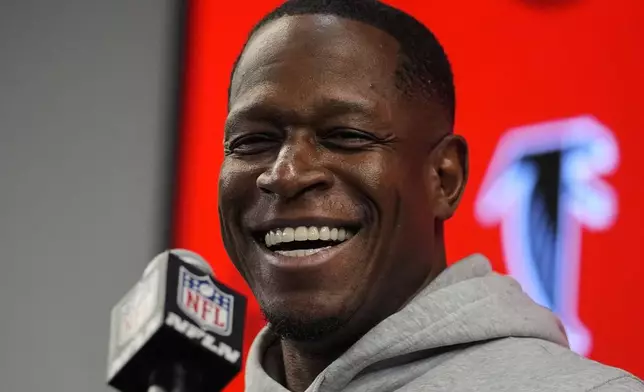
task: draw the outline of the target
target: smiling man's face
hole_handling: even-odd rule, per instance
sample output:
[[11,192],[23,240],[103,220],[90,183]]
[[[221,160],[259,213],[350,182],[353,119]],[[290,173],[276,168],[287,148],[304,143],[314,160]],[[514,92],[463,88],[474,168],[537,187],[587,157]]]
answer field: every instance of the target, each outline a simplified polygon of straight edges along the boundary
[[[231,259],[250,285],[268,319],[282,335],[297,340],[314,340],[347,328],[359,335],[399,308],[422,284],[445,268],[440,221],[450,216],[464,184],[463,143],[452,135],[446,110],[437,104],[408,98],[396,87],[396,72],[399,61],[397,41],[382,31],[362,23],[331,16],[307,15],[283,17],[266,25],[252,37],[241,58],[231,86],[230,109],[225,132],[226,154],[219,180],[219,207],[224,243]],[[442,166],[456,173],[446,186]]]

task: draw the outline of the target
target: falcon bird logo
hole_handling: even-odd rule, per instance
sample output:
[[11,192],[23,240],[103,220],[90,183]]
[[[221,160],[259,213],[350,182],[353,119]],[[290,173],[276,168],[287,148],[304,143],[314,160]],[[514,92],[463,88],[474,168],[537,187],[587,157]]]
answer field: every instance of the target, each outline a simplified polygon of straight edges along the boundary
[[579,319],[577,309],[582,227],[592,230],[605,230],[612,226],[617,216],[617,200],[614,190],[601,178],[612,173],[618,167],[619,155],[618,145],[611,131],[592,116],[583,116],[510,129],[502,138],[498,145],[476,201],[475,212],[480,223],[486,226],[500,224],[503,249],[509,273],[519,281],[525,290],[535,301],[556,313],[563,323],[573,350],[582,355],[589,354],[592,342],[591,334]]

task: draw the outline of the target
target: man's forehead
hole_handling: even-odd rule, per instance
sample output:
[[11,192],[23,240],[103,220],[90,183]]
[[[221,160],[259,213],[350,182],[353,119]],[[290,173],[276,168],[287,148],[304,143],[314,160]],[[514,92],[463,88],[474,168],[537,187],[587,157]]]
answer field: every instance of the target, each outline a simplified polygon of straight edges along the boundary
[[369,25],[333,16],[317,15],[286,16],[271,22],[257,31],[248,43],[241,57],[231,85],[231,102],[243,90],[253,87],[257,84],[269,82],[285,85],[303,83],[327,83],[340,82],[354,85],[361,84],[377,89],[386,83],[391,88],[397,65],[398,42],[387,34]]
[[345,47],[352,45],[364,47],[365,45],[377,48],[382,54],[389,55],[397,53],[399,46],[398,41],[386,32],[368,24],[362,22],[333,15],[315,14],[284,16],[269,22],[256,31],[247,43],[241,60],[243,64],[243,57],[251,53],[266,53],[276,48],[283,50],[285,46],[295,49],[305,47],[317,47],[325,43],[331,43],[330,47],[340,46]]

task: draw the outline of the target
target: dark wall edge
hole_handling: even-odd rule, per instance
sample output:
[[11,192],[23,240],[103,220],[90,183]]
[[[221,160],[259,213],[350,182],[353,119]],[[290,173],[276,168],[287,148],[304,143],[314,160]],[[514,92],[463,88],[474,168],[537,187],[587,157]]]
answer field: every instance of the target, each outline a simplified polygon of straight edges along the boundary
[[169,87],[166,91],[167,95],[167,109],[168,117],[166,121],[167,127],[167,147],[165,165],[163,170],[165,183],[162,188],[161,205],[162,210],[160,212],[161,221],[159,229],[159,252],[174,246],[174,218],[179,191],[176,186],[179,182],[182,126],[187,64],[187,42],[189,31],[189,6],[190,0],[173,0],[170,24],[168,41],[170,46],[168,62],[169,66],[168,76],[170,80]]

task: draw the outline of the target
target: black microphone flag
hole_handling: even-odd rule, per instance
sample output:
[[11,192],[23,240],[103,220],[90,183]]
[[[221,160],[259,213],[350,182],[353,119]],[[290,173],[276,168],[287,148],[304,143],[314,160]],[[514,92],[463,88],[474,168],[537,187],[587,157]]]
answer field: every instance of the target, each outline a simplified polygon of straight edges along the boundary
[[158,255],[146,268],[142,278],[112,309],[110,341],[108,364],[108,384],[123,392],[137,392],[146,391],[152,386],[162,389],[172,389],[196,391],[206,390],[213,391],[223,388],[240,371],[242,364],[242,345],[246,300],[243,296],[213,278],[209,265],[198,254],[185,250],[171,250]]

